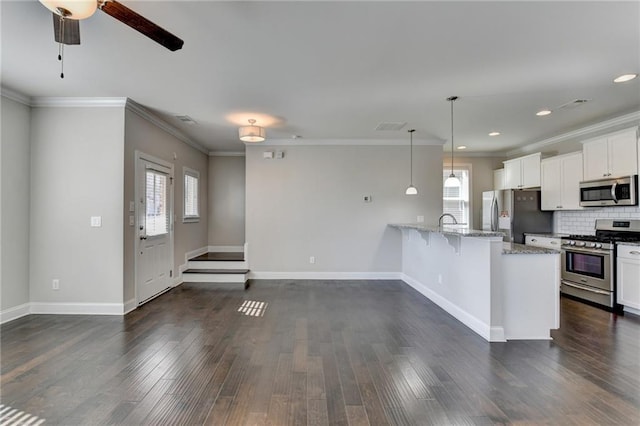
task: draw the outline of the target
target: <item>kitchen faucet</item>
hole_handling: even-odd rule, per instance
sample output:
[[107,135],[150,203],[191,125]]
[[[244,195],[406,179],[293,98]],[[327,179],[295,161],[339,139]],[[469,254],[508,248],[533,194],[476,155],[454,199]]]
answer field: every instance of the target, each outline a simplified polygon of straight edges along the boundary
[[452,218],[455,225],[456,224],[458,223],[456,219],[453,215],[448,213],[443,213],[439,218],[439,227],[442,227],[443,225],[443,218],[446,216],[448,216]]

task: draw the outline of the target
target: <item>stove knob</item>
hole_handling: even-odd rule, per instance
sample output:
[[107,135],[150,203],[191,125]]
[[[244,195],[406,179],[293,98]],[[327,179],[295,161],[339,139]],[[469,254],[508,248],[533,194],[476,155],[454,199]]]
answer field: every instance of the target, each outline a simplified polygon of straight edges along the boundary
[[595,248],[599,248],[598,249],[602,248],[602,244],[600,243],[596,243],[595,246]]
[[596,247],[596,243],[588,243],[590,244],[586,244],[586,247],[590,248],[594,248]]
[[578,247],[583,247],[587,244],[585,242],[581,241],[577,242],[574,244]]
[[564,246],[569,245],[571,245],[571,242],[569,241],[562,241],[562,245]]

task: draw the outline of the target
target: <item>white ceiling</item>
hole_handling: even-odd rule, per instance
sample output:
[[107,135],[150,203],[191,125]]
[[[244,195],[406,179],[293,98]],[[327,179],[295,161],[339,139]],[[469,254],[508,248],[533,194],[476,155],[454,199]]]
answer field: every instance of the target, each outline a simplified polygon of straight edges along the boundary
[[[640,110],[640,78],[624,84],[613,84],[612,79],[620,74],[640,72],[640,2],[582,1],[561,2],[309,1],[120,1],[185,40],[184,49],[172,53],[100,11],[80,24],[82,44],[65,48],[65,78],[61,80],[50,12],[36,1],[1,1],[2,86],[31,97],[128,97],[150,109],[210,151],[243,151],[243,145],[237,138],[237,126],[252,117],[266,127],[269,141],[300,135],[305,142],[333,143],[355,139],[408,141],[407,129],[415,127],[414,141],[450,141],[450,106],[445,98],[455,94],[455,145],[468,145],[468,152],[501,153],[603,120]],[[374,131],[381,121],[400,121],[409,123],[400,131]],[[574,109],[556,109],[573,99],[591,99],[589,103]],[[173,116],[187,114],[198,123],[185,126]],[[534,115],[543,106],[557,110],[543,119]],[[502,136],[488,137],[491,130],[499,130]]]

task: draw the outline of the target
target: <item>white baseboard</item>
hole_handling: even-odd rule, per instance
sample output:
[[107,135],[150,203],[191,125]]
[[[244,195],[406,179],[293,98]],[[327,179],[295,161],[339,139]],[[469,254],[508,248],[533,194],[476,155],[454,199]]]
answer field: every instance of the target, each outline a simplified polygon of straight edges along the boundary
[[208,246],[208,252],[244,252],[244,246],[242,245],[240,246]]
[[504,335],[504,331],[502,327],[494,327],[493,330],[490,326],[446,299],[434,292],[425,285],[403,273],[401,273],[402,280],[450,314],[472,330],[488,341],[505,341]]
[[639,315],[640,317],[640,310],[638,309],[633,308],[628,306],[625,306],[623,310],[624,310],[625,313],[630,313],[635,315]]
[[124,305],[123,314],[126,314],[136,309],[137,309],[137,304],[135,298],[134,298],[125,302]]
[[289,279],[312,280],[348,280],[352,279],[365,280],[397,280],[401,279],[401,274],[398,272],[267,272],[251,271],[249,274],[249,279]]
[[26,303],[17,306],[0,311],[0,324],[6,323],[22,317],[30,314],[30,303]]
[[119,303],[54,303],[32,302],[30,312],[32,314],[57,314],[100,315],[123,315],[125,312],[125,304]]

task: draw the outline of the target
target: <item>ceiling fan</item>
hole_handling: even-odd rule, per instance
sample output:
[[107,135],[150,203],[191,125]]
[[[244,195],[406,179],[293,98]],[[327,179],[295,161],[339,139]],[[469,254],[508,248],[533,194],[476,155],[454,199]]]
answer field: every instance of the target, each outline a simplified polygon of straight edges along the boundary
[[[60,44],[58,59],[63,61],[63,45],[76,45],[80,43],[79,20],[88,18],[98,9],[143,34],[171,51],[175,51],[182,48],[184,41],[178,37],[172,34],[115,0],[39,0],[46,8],[53,12],[54,30],[55,41]],[[60,78],[64,78],[63,71]]]

